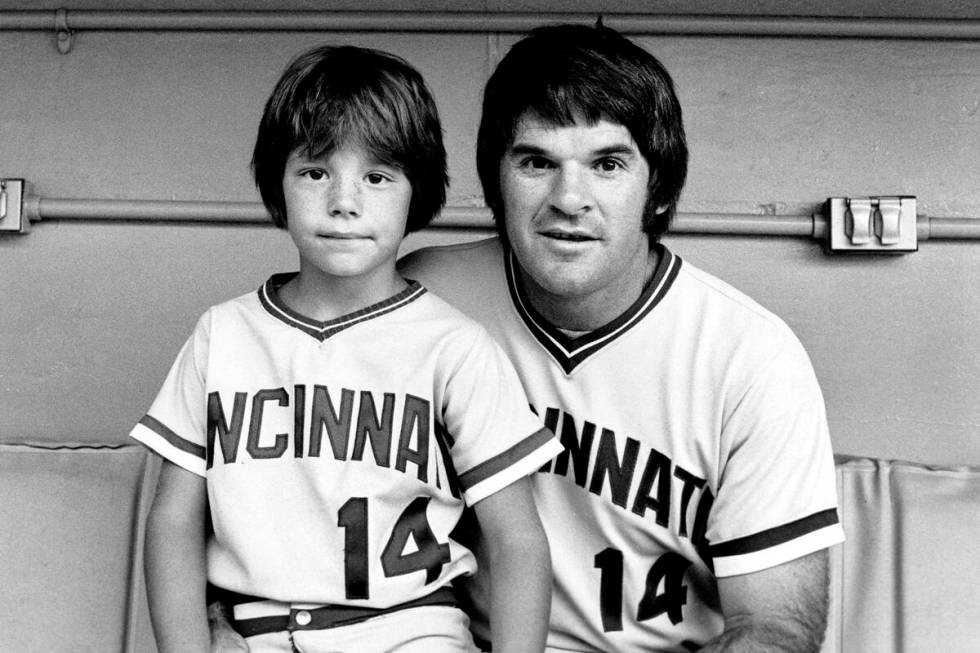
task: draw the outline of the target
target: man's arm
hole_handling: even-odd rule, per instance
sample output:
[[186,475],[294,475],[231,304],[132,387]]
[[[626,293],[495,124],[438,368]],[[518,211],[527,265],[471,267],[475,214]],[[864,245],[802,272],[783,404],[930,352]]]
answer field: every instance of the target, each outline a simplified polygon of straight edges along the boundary
[[550,615],[550,601],[552,585],[551,564],[548,542],[535,508],[528,479],[524,477],[479,502],[474,507],[487,555],[488,568],[481,568],[478,573],[490,573],[490,629],[495,653],[540,652],[544,649]]
[[145,564],[148,600],[153,628],[160,653],[208,653],[208,631],[204,606],[206,579],[205,548],[205,516],[207,509],[205,479],[165,460],[162,466],[155,497],[147,521]]
[[828,603],[828,553],[826,549],[766,570],[718,579],[718,587],[725,620],[724,632],[701,649],[701,653],[783,652],[790,653],[818,653],[826,630]]

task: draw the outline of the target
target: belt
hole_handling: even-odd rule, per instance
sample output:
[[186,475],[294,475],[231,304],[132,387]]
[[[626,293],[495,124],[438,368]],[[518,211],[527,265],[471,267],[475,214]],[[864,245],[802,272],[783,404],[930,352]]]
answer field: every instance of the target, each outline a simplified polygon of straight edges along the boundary
[[[410,608],[429,606],[456,606],[455,591],[450,587],[443,587],[428,595],[414,600],[384,608],[377,608],[341,605],[328,605],[312,608],[294,608],[283,605],[283,614],[241,619],[233,619],[233,610],[229,610],[229,617],[234,628],[245,638],[273,632],[286,631],[327,629],[354,624],[379,616]],[[263,600],[253,597],[252,600]],[[232,605],[241,602],[233,601]]]

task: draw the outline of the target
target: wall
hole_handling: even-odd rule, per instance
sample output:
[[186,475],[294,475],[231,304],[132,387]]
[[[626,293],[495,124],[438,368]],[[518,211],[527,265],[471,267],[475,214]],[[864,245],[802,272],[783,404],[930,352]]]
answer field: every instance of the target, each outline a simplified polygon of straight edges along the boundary
[[[58,53],[51,33],[0,30],[0,176],[26,178],[40,197],[256,201],[247,162],[263,99],[291,55],[323,40],[368,45],[400,53],[422,70],[439,98],[453,177],[450,206],[479,206],[481,195],[472,160],[480,92],[488,69],[517,36],[469,33],[298,33],[76,32],[70,54]],[[693,160],[680,211],[810,214],[830,195],[916,194],[920,212],[935,216],[980,218],[980,188],[976,184],[980,146],[980,42],[950,41],[647,36],[638,38],[672,70],[683,104]],[[145,409],[196,316],[210,303],[256,288],[268,273],[296,265],[287,237],[264,226],[41,221],[29,235],[0,238],[0,440],[119,441]],[[895,257],[827,256],[816,240],[676,235],[666,241],[687,259],[723,277],[787,319],[806,344],[825,390],[835,446],[840,452],[931,462],[980,462],[980,294],[980,259],[975,241],[926,241],[916,253]],[[962,16],[971,10],[961,3],[933,4],[938,16]],[[474,234],[433,231],[412,240],[407,246]],[[889,10],[868,2],[866,8],[885,15]]]

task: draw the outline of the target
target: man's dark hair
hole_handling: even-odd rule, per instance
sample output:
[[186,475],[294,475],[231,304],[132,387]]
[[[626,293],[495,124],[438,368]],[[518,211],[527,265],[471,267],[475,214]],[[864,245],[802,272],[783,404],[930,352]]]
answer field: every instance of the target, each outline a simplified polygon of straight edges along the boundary
[[343,145],[359,145],[381,162],[401,169],[411,183],[412,191],[406,233],[424,228],[445,204],[448,179],[446,156],[436,104],[421,75],[403,59],[380,51],[350,46],[321,46],[301,54],[289,64],[267,101],[258,131],[252,159],[253,176],[264,203],[277,227],[286,228],[287,222],[282,183],[286,163],[293,151],[302,150],[309,158],[318,158]]
[[649,166],[650,176],[643,226],[652,246],[667,229],[686,178],[688,154],[680,107],[671,78],[660,62],[651,54],[617,32],[600,24],[594,27],[579,25],[557,25],[538,28],[513,46],[497,67],[486,86],[477,144],[477,166],[486,201],[492,211],[501,237],[506,239],[499,173],[501,159],[512,143],[521,117],[529,115],[556,126],[570,126],[580,119],[591,125],[603,119],[626,126]]

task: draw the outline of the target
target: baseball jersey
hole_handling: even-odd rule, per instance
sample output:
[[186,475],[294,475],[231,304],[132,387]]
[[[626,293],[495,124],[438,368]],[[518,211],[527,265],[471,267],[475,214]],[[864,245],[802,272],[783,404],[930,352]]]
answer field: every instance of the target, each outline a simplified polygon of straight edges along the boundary
[[387,607],[419,598],[476,569],[473,553],[451,536],[463,510],[540,467],[562,449],[560,444],[531,411],[513,367],[485,330],[415,282],[391,298],[344,317],[325,322],[313,321],[287,308],[276,292],[293,275],[275,275],[257,291],[208,309],[181,350],[154,403],[130,434],[170,461],[205,478],[214,532],[207,545],[208,577],[213,584],[240,593],[287,602]]
[[[658,245],[656,271],[641,297],[626,311],[595,331],[571,337],[547,322],[529,304],[519,281],[514,256],[494,240],[430,249],[413,255],[404,269],[486,326],[511,357],[534,409],[559,436],[566,450],[533,477],[534,498],[550,543],[555,575],[548,649],[560,651],[694,650],[724,629],[716,578],[766,569],[843,541],[838,518],[833,460],[822,397],[810,362],[797,338],[783,322],[749,298]],[[477,607],[485,603],[485,589],[477,577],[472,590]],[[476,635],[486,637],[485,619],[476,615]]]

